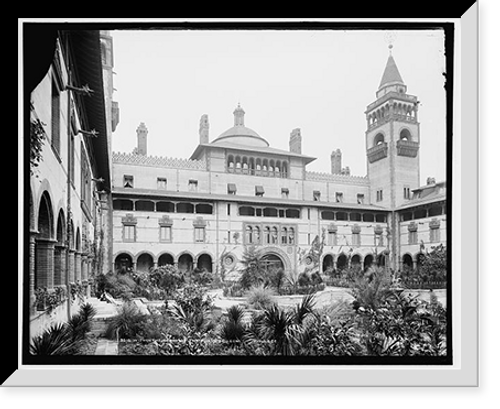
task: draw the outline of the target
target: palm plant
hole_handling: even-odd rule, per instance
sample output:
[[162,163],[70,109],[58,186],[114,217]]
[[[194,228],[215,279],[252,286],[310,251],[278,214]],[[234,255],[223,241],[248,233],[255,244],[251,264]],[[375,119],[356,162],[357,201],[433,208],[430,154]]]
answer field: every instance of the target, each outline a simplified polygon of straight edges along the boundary
[[275,303],[274,298],[274,292],[271,288],[266,288],[262,285],[257,287],[253,287],[246,293],[247,303],[250,308],[260,310],[264,309],[270,306]]
[[243,266],[243,270],[242,275],[240,279],[240,284],[243,289],[247,289],[253,286],[257,286],[265,282],[265,270],[262,265],[262,257],[260,251],[254,246],[246,246],[243,253],[241,263]]
[[38,336],[33,339],[30,345],[30,353],[33,355],[69,355],[73,353],[74,347],[74,343],[70,335],[67,327],[63,324],[55,324]]
[[229,341],[242,340],[245,333],[244,316],[244,309],[238,305],[234,305],[226,310],[227,315],[224,320],[223,324],[221,328],[220,334],[223,339]]
[[119,313],[111,318],[106,329],[106,338],[134,338],[140,330],[141,323],[144,321],[144,315],[140,313],[135,305],[127,302],[122,307]]

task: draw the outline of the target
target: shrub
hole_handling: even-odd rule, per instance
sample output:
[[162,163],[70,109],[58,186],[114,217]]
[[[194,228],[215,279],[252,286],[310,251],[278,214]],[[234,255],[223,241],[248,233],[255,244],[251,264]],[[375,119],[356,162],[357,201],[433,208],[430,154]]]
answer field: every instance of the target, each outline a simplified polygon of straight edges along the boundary
[[41,334],[33,339],[30,345],[30,353],[33,355],[71,355],[74,350],[74,344],[69,333],[67,326],[63,324],[57,324],[52,326]]
[[122,338],[127,339],[135,338],[141,330],[141,324],[145,318],[144,314],[140,313],[137,307],[133,304],[129,302],[125,302],[116,316],[113,316],[108,323],[105,334],[108,339]]
[[259,310],[267,308],[276,303],[274,297],[275,293],[272,289],[261,286],[258,287],[254,287],[247,291],[246,296],[246,303],[250,308]]
[[222,325],[220,332],[220,336],[225,340],[229,341],[233,341],[237,340],[241,341],[244,335],[245,331],[245,326],[243,322],[244,310],[241,306],[233,305],[227,309],[225,318],[223,318]]

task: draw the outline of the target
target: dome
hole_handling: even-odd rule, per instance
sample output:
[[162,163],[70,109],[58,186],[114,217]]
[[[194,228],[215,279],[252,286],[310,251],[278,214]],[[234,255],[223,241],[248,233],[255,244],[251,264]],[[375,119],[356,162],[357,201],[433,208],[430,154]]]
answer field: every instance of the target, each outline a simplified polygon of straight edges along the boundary
[[211,144],[228,143],[239,145],[257,147],[269,147],[269,143],[250,128],[244,126],[244,116],[245,112],[241,107],[239,103],[234,112],[234,126],[230,128],[217,137]]

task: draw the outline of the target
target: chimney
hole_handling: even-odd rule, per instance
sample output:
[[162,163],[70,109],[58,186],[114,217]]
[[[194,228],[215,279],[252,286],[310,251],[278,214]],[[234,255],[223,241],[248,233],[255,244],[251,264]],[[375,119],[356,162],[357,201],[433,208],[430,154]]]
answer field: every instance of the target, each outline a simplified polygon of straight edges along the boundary
[[432,185],[436,183],[436,181],[434,177],[428,177],[427,180],[427,185]]
[[147,138],[148,130],[143,122],[141,122],[136,131],[137,133],[137,154],[142,155],[147,155]]
[[302,140],[300,132],[300,128],[297,128],[293,129],[290,135],[289,146],[289,151],[293,153],[297,153],[300,154],[302,153],[301,148],[301,140]]
[[200,144],[208,144],[209,142],[209,125],[208,116],[207,114],[203,114],[200,119],[199,132]]
[[342,153],[340,149],[337,149],[331,152],[331,173],[334,174],[341,174],[342,172]]

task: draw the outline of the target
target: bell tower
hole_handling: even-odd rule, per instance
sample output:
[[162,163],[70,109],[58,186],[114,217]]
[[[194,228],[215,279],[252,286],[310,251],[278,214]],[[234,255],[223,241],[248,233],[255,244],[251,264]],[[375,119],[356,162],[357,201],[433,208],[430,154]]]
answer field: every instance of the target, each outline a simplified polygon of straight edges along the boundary
[[419,126],[417,117],[418,107],[418,98],[407,93],[407,87],[402,78],[392,54],[392,43],[389,47],[389,55],[376,96],[376,100],[367,106],[365,113],[367,122],[367,129],[365,135],[368,177],[370,181],[370,203],[393,209],[402,204],[409,199],[410,191],[419,187],[420,174],[419,165],[419,147],[420,143]]

